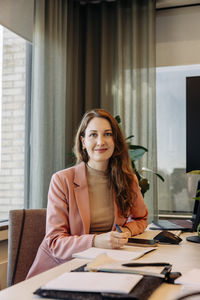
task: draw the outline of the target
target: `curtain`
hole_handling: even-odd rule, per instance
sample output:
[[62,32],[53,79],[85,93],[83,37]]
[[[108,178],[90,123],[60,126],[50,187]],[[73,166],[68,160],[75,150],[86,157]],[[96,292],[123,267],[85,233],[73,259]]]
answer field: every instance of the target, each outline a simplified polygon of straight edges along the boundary
[[[74,135],[84,111],[97,107],[105,108],[114,115],[120,114],[122,120],[122,125],[126,135],[134,134],[133,143],[147,147],[150,151],[140,159],[138,167],[144,166],[151,169],[156,170],[156,120],[155,97],[155,61],[154,18],[155,4],[153,0],[132,0],[100,1],[94,4],[76,1],[57,0],[35,0],[35,19],[33,53],[33,69],[31,139],[31,166],[29,207],[46,207],[48,186],[51,176],[55,171],[67,167],[71,162],[71,155]],[[150,218],[156,210],[156,179],[150,175],[150,189],[144,197],[150,212]]]
[[53,172],[64,167],[65,161],[65,146],[66,98],[66,73],[67,37],[66,33],[67,23],[67,1],[40,1],[35,1],[35,18],[33,42],[32,87],[31,108],[30,165],[30,184],[29,197],[27,206],[31,208],[36,208],[45,207],[47,202],[47,193],[50,179]]
[[[137,145],[141,145],[147,148],[148,152],[140,159],[136,163],[138,169],[144,167],[157,172],[157,154],[156,131],[156,105],[155,82],[155,2],[150,0],[140,0],[136,1],[125,1],[123,5],[118,4],[117,9],[116,39],[115,68],[115,78],[112,85],[113,93],[113,102],[114,114],[120,114],[124,130],[127,136],[133,134],[132,143]],[[140,173],[150,181],[150,189],[145,194],[145,201],[149,210],[149,222],[157,215],[157,179],[153,173]]]

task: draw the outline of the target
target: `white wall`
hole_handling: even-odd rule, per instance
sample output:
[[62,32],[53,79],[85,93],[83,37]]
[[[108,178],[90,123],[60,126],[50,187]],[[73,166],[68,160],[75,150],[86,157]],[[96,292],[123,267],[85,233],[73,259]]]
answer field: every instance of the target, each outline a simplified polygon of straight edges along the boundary
[[2,25],[27,40],[31,42],[32,40],[33,23],[34,11],[34,0],[3,0],[5,1],[0,1],[0,25]]
[[192,64],[200,64],[200,5],[196,6],[159,10],[156,13],[156,65],[159,66],[189,65]]

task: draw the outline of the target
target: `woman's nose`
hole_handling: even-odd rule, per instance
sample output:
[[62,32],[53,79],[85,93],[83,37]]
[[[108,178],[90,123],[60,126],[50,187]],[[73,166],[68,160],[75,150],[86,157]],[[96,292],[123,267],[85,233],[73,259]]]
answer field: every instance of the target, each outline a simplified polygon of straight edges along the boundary
[[104,143],[104,136],[100,135],[99,134],[97,142],[99,146],[100,145],[104,145],[105,141]]

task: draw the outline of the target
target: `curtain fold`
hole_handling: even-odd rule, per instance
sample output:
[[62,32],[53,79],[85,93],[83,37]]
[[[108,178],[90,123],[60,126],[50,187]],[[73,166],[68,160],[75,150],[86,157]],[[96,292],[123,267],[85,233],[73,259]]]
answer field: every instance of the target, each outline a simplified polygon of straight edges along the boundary
[[[132,143],[142,145],[150,150],[136,164],[139,169],[145,167],[155,171],[157,170],[156,116],[155,72],[155,1],[143,0],[141,1],[125,1],[121,6],[119,1],[117,4],[116,56],[115,69],[115,78],[113,82],[113,102],[114,114],[120,114],[122,121],[124,130],[127,136],[133,134]],[[150,213],[149,220],[152,220],[157,213],[157,180],[152,173],[143,173],[144,177],[148,178],[150,182],[150,189],[145,195],[145,202],[147,203]]]
[[47,192],[52,172],[58,170],[64,166],[65,162],[65,131],[66,109],[66,57],[67,37],[66,33],[67,23],[67,1],[53,1],[35,1],[35,17],[34,34],[33,57],[32,91],[31,108],[31,120],[30,171],[30,182],[29,201],[28,206],[32,208],[45,207],[47,202]]
[[[122,120],[122,124],[126,135],[134,134],[133,143],[147,147],[149,151],[139,162],[138,167],[144,166],[156,171],[156,124],[155,89],[155,0],[130,0],[100,1],[96,4],[92,3],[82,4],[78,1],[35,0],[35,21],[33,54],[33,77],[31,147],[31,170],[30,207],[46,207],[47,191],[51,175],[57,170],[64,168],[71,163],[71,155],[74,135],[84,111],[97,107],[105,108],[114,115],[120,114]],[[156,193],[156,179],[150,176],[150,189],[144,197],[149,209],[151,219],[157,208]]]

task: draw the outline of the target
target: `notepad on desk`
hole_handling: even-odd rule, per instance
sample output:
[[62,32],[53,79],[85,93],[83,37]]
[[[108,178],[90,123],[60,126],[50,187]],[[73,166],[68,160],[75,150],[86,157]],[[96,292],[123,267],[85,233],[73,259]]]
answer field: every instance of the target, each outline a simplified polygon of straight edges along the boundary
[[117,261],[113,259],[105,254],[100,254],[100,255],[86,265],[85,270],[86,271],[111,272],[109,273],[120,273],[135,274],[153,276],[163,278],[165,278],[167,271],[168,273],[171,269],[171,265],[167,263],[146,263],[130,261],[123,262]]
[[149,252],[156,250],[156,247],[146,247],[148,248],[142,247],[124,246],[123,248],[117,249],[108,249],[92,247],[81,252],[76,253],[71,256],[75,258],[91,259],[91,260],[96,258],[97,256],[101,254],[105,254],[117,261],[122,261],[133,260],[143,256],[144,255]]
[[117,273],[136,274],[152,276],[163,278],[165,278],[165,274],[162,273],[162,272],[164,268],[163,266],[152,267],[144,266],[137,266],[131,267],[124,266],[118,262],[116,263],[104,265],[98,268],[98,271],[103,272]]
[[129,274],[119,274],[95,272],[67,272],[52,280],[45,284],[46,285],[41,286],[40,291],[36,291],[35,294],[42,295],[41,290],[45,295],[45,291],[69,291],[78,292],[113,293],[128,294],[139,281],[143,278],[141,275]]

